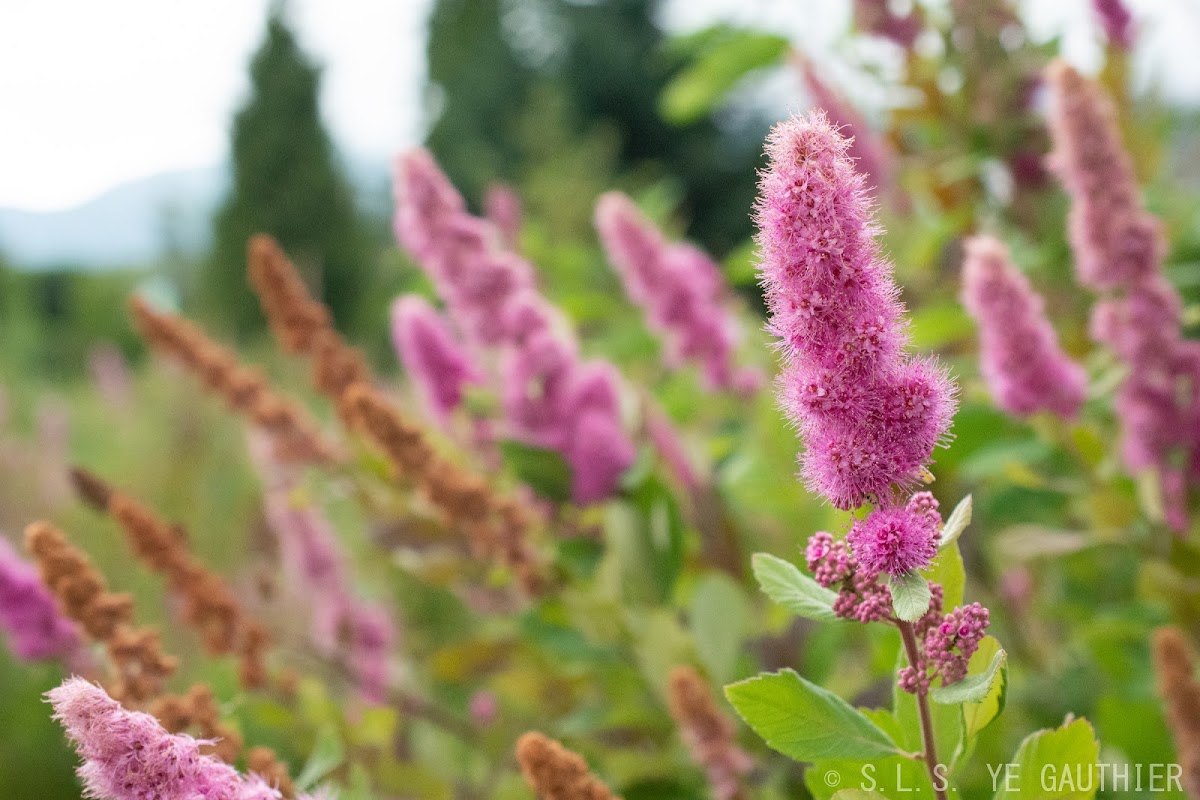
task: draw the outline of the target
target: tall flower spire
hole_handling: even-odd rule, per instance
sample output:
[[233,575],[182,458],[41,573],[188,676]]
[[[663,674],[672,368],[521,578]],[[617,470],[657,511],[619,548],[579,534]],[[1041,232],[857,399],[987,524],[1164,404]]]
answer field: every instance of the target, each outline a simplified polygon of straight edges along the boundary
[[768,140],[769,169],[762,176],[756,216],[761,254],[760,273],[770,313],[770,328],[779,338],[785,364],[779,386],[780,400],[808,447],[801,458],[802,473],[810,487],[843,510],[892,497],[894,488],[911,486],[929,463],[934,448],[946,435],[955,405],[953,385],[935,364],[906,355],[907,335],[890,265],[880,253],[872,203],[848,153],[849,144],[819,111],[778,124]]
[[727,288],[719,267],[707,253],[687,243],[669,243],[652,222],[643,215],[630,198],[620,192],[608,192],[598,199],[595,214],[595,225],[608,256],[621,278],[629,298],[644,310],[649,327],[664,338],[667,348],[666,359],[669,367],[675,367],[687,361],[697,363],[702,369],[705,382],[710,388],[751,393],[761,385],[761,375],[751,368],[735,366],[734,359],[737,335],[736,320],[724,304]]
[[[88,796],[101,800],[153,800],[157,798],[205,798],[211,800],[280,800],[282,794],[257,775],[242,776],[232,767],[213,757],[201,754],[199,742],[188,735],[171,735],[150,714],[126,710],[99,687],[80,678],[71,678],[46,694],[58,719],[84,761],[78,772]],[[316,800],[308,795],[302,795],[296,800]]]
[[1042,298],[1035,292],[1027,279],[1011,261],[1007,247],[991,236],[978,236],[967,241],[962,294],[963,304],[978,323],[981,349],[982,373],[998,406],[1011,414],[1023,416],[1045,409],[1069,420],[1076,415],[1085,398],[1086,375],[1082,368],[1068,358],[1059,345],[1056,333],[1046,317]]
[[1158,477],[1166,522],[1179,533],[1189,528],[1188,484],[1200,477],[1200,345],[1180,335],[1182,300],[1161,269],[1167,246],[1160,221],[1143,208],[1132,162],[1121,141],[1114,106],[1101,87],[1061,61],[1051,65],[1046,73],[1053,103],[1048,121],[1054,145],[1052,164],[1071,200],[1068,231],[1079,282],[1106,295],[1094,308],[1090,327],[1093,338],[1112,349],[1129,367],[1129,373],[1117,392],[1115,405],[1122,425],[1122,451],[1127,468],[1133,472],[1152,470]]

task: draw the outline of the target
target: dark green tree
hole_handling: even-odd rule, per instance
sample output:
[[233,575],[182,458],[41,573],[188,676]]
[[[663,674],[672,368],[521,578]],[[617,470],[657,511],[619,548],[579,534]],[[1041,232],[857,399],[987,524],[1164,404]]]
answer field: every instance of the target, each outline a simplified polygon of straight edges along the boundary
[[320,117],[318,101],[321,69],[303,52],[287,22],[283,6],[275,4],[269,14],[264,39],[250,65],[251,95],[234,119],[232,129],[232,178],[230,192],[215,218],[214,247],[200,286],[207,310],[243,336],[262,329],[264,321],[246,280],[245,250],[248,237],[261,231],[275,236],[300,267],[315,293],[329,305],[340,326],[352,325],[361,299],[370,282],[372,266],[355,198]]
[[522,186],[536,165],[525,160],[534,152],[545,158],[544,148],[528,146],[528,114],[544,112],[537,104],[549,92],[563,99],[568,124],[578,138],[601,133],[615,137],[617,159],[612,176],[596,176],[608,188],[635,174],[641,183],[665,178],[678,182],[689,235],[718,253],[725,253],[750,235],[749,213],[766,120],[724,121],[720,127],[711,115],[682,125],[665,120],[658,109],[664,88],[685,64],[667,54],[667,35],[656,25],[660,0],[436,0],[430,23],[427,57],[434,110],[439,114],[427,142],[466,197],[477,200],[487,182],[503,178]]

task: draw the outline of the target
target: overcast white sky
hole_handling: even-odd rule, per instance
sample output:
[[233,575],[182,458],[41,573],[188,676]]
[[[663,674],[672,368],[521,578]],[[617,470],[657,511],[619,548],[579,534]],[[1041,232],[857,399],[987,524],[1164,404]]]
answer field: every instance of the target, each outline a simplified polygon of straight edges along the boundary
[[[70,208],[121,183],[168,170],[217,164],[226,156],[229,116],[246,92],[246,62],[258,41],[268,0],[38,0],[0,2],[0,206],[33,209]],[[365,155],[384,155],[417,141],[421,135],[420,88],[423,78],[423,28],[431,0],[292,0],[292,15],[305,46],[326,65],[323,111],[342,150]],[[1143,24],[1138,66],[1143,81],[1161,87],[1177,101],[1200,104],[1200,71],[1195,54],[1200,41],[1200,0],[1131,0]],[[666,17],[673,26],[691,28],[721,18],[788,31],[807,50],[821,52],[838,33],[845,12],[829,10],[830,0],[676,0]],[[1026,0],[1033,25],[1042,35],[1068,30],[1068,55],[1085,66],[1096,59],[1096,35],[1086,0]]]

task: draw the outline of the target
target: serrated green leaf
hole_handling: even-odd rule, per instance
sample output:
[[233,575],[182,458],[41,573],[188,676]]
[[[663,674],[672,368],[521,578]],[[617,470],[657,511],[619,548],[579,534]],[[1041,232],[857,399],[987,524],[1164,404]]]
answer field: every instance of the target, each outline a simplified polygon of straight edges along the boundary
[[944,547],[956,541],[972,520],[972,496],[969,494],[960,501],[944,524],[939,542],[939,547]]
[[[1004,708],[1007,695],[1007,663],[999,673],[999,680],[993,682],[986,697],[980,701],[963,704],[963,716],[965,728],[965,737],[968,742],[997,718]],[[969,665],[969,671],[974,672],[982,668],[984,664],[990,664],[997,652],[1002,652],[998,640],[991,636],[986,636],[980,643],[979,647],[973,655]]]
[[804,574],[793,564],[783,559],[767,553],[756,553],[752,558],[752,570],[763,592],[775,602],[802,617],[824,621],[835,621],[839,619],[832,609],[837,594],[822,586],[809,576]]
[[931,594],[927,579],[917,572],[913,571],[899,576],[891,576],[890,583],[894,612],[902,621],[915,621],[925,614],[929,609],[931,598]]
[[1006,671],[1007,659],[1006,652],[1002,649],[996,652],[985,671],[977,675],[969,675],[960,682],[947,686],[935,687],[930,693],[931,699],[938,703],[945,704],[978,703],[984,700],[992,689],[993,682],[998,679],[1003,680],[1002,674]]
[[957,543],[951,543],[939,551],[933,565],[922,572],[928,581],[940,584],[943,588],[943,607],[949,609],[962,603],[965,586],[965,571],[960,551]]
[[812,762],[821,759],[845,759],[872,760],[902,753],[887,734],[861,712],[833,693],[806,680],[791,669],[773,673],[766,673],[725,687],[726,696],[742,718],[772,748],[797,761]]
[[504,440],[499,443],[499,448],[504,461],[518,478],[541,496],[558,503],[564,503],[570,500],[572,476],[571,468],[561,454],[551,450],[535,447],[512,440]]
[[1030,735],[1021,743],[1009,766],[1000,773],[994,800],[1088,800],[1094,796],[1099,782],[1098,770],[1099,744],[1090,723],[1083,718],[1065,723],[1061,728],[1041,730]]

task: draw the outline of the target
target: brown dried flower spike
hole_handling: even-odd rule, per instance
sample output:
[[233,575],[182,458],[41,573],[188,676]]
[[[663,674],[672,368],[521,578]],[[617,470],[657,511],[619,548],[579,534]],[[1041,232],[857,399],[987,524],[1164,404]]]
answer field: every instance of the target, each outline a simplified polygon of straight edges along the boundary
[[1164,701],[1167,720],[1175,742],[1178,762],[1182,768],[1182,784],[1189,797],[1200,798],[1200,683],[1195,679],[1193,653],[1184,633],[1176,627],[1163,627],[1155,631],[1152,646],[1153,657],[1159,692]]
[[208,652],[221,655],[237,650],[242,659],[241,672],[244,684],[253,689],[265,684],[265,667],[262,662],[265,639],[262,628],[244,612],[234,593],[220,576],[210,570],[190,552],[184,529],[167,522],[132,497],[112,487],[91,472],[77,467],[70,471],[72,482],[85,500],[108,514],[121,526],[135,554],[153,570],[167,577],[171,590],[184,599],[184,619],[197,629]]
[[91,639],[106,643],[114,675],[109,694],[120,700],[140,703],[161,695],[165,680],[176,670],[177,660],[162,653],[156,629],[131,627],[132,601],[128,595],[109,593],[103,577],[87,557],[69,542],[64,534],[47,522],[39,521],[28,526],[25,532],[25,547],[36,562],[44,582],[58,598],[65,614],[80,623]]
[[668,697],[671,714],[680,729],[682,737],[697,764],[705,769],[713,796],[717,800],[744,800],[746,795],[740,783],[741,778],[752,766],[751,759],[735,744],[735,728],[732,722],[718,710],[708,684],[694,669],[684,666],[674,668],[670,675]]
[[176,360],[203,381],[207,388],[223,396],[232,409],[246,416],[271,435],[282,459],[296,461],[326,462],[336,460],[336,449],[324,440],[317,427],[303,412],[299,406],[272,391],[261,373],[240,363],[235,353],[211,340],[202,330],[182,317],[154,310],[140,298],[133,298],[129,305],[139,332],[152,348]]
[[537,732],[528,732],[519,738],[516,748],[516,755],[526,781],[541,800],[619,800],[601,780],[591,774],[584,759],[555,741]]

